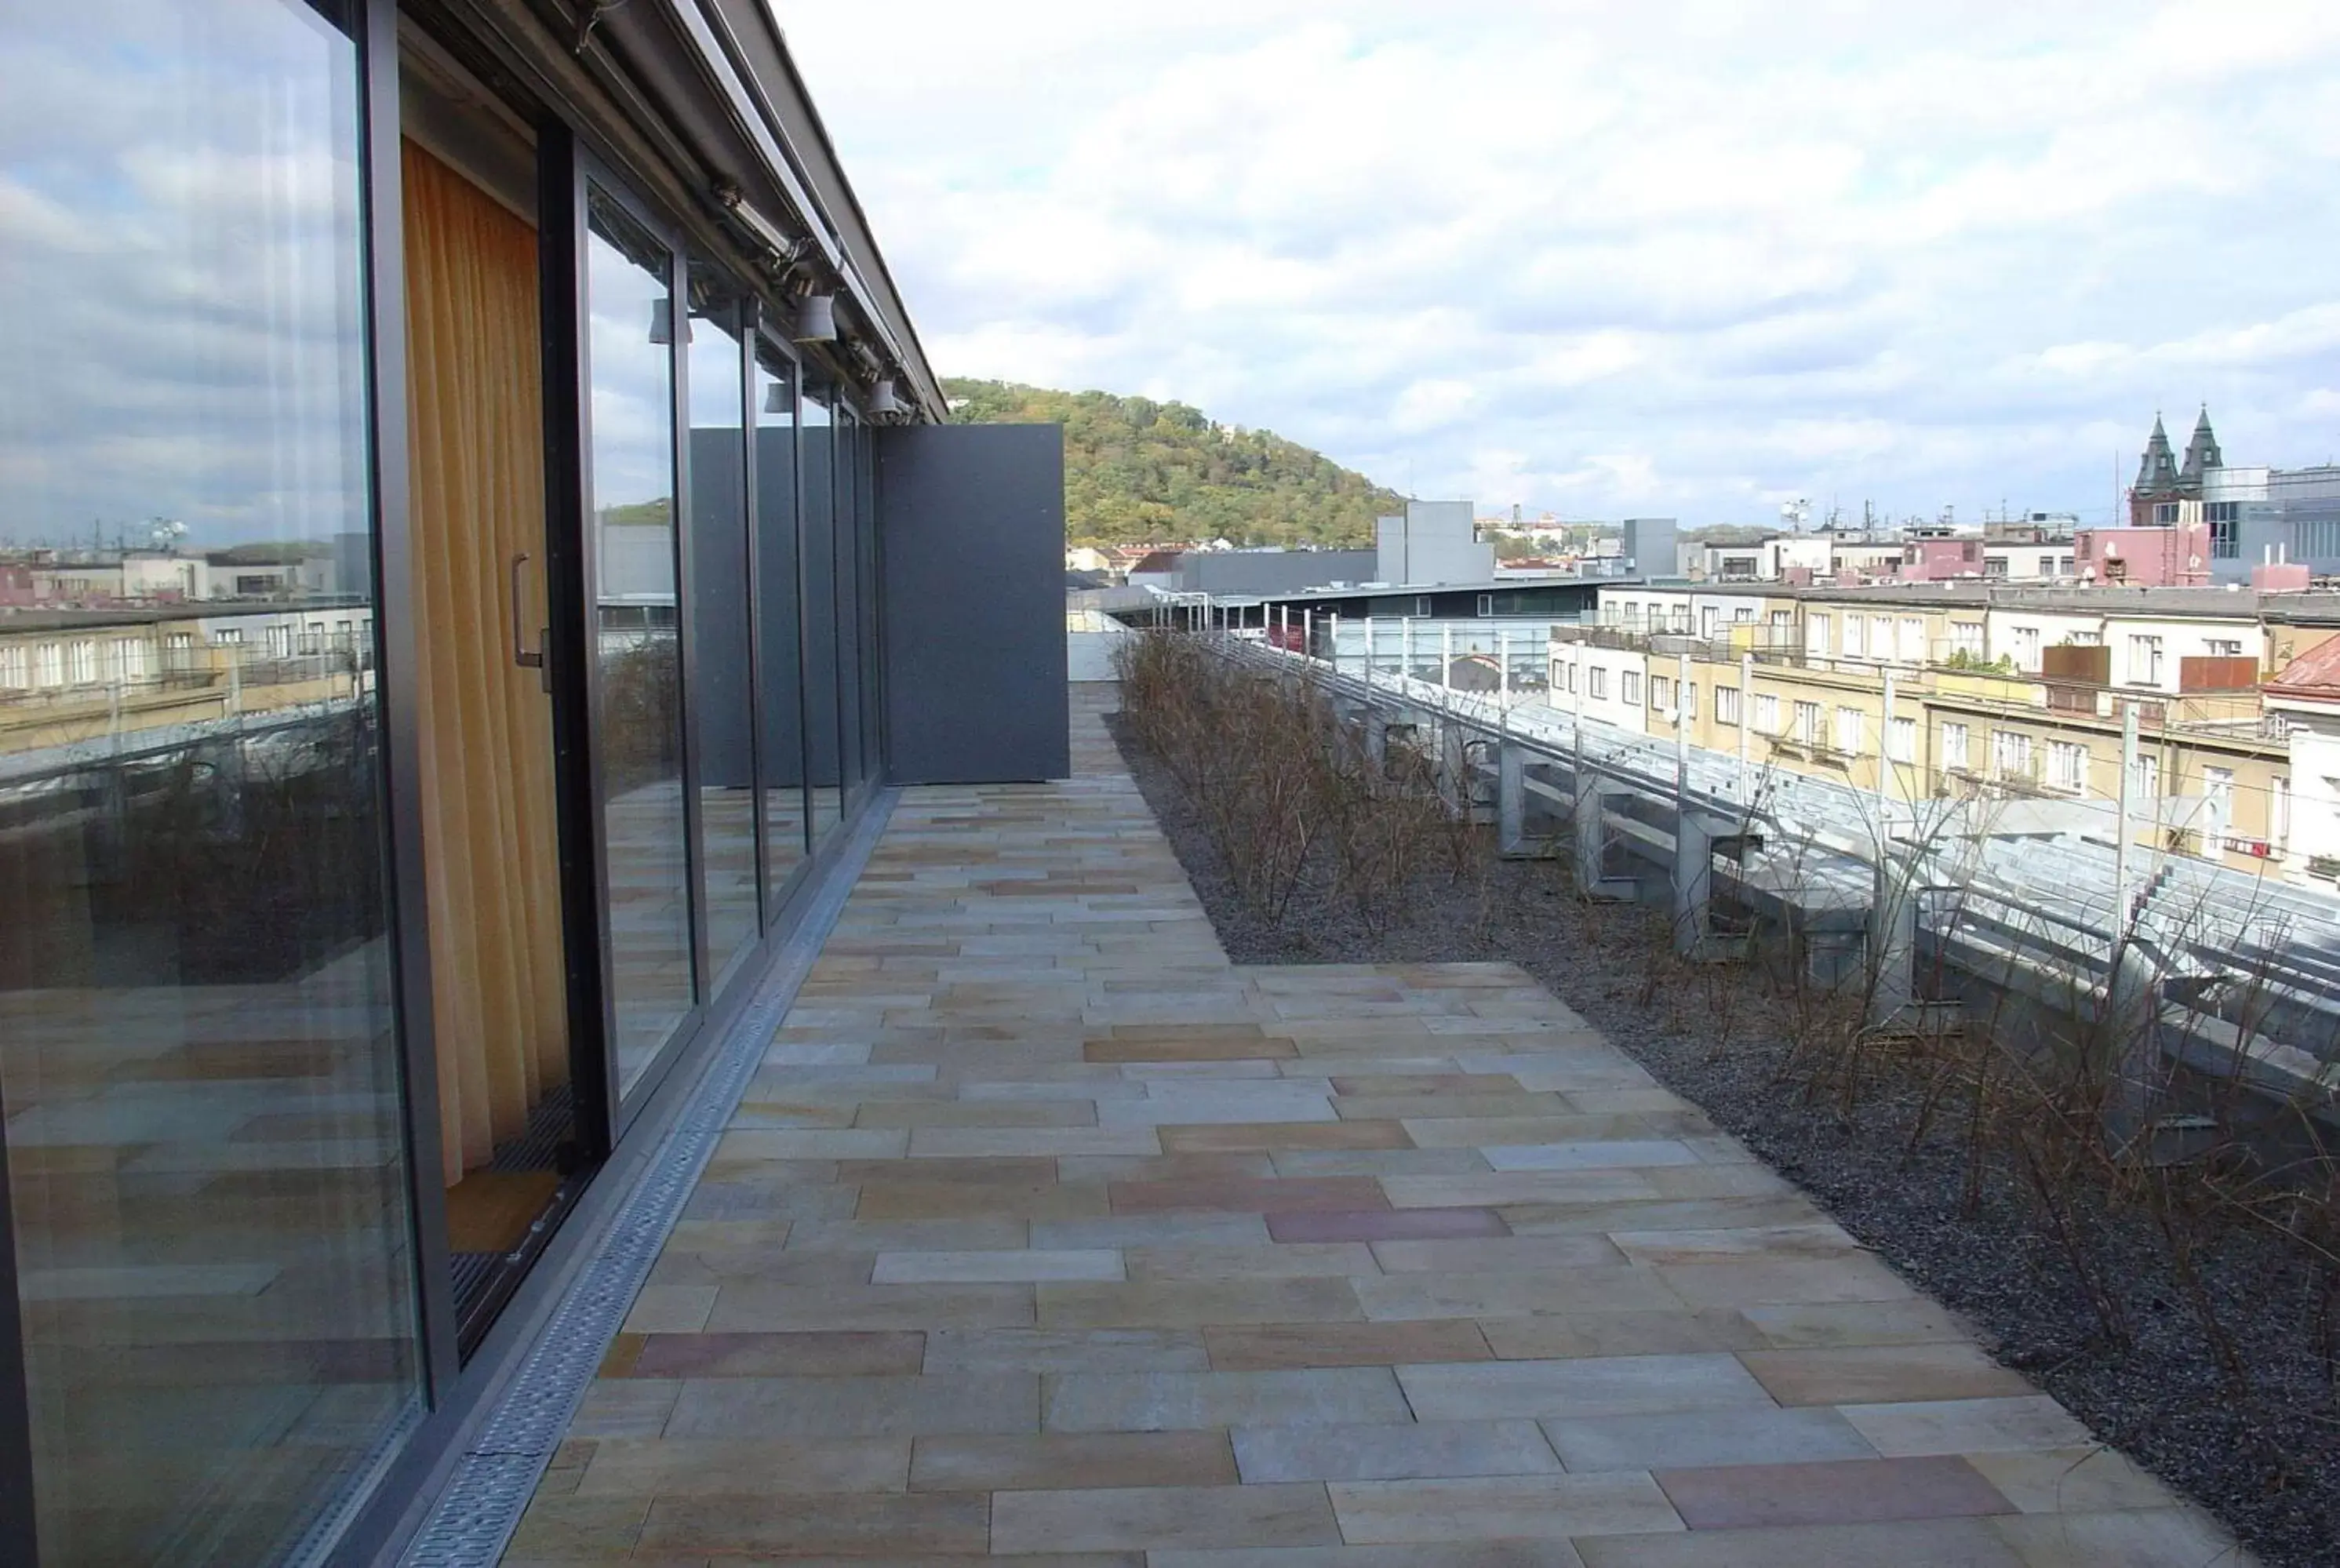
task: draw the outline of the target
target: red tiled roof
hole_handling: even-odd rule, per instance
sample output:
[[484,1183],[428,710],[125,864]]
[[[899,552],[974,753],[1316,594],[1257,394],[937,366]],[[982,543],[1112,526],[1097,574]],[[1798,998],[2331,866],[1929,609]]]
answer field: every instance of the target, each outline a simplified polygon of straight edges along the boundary
[[2327,640],[2292,661],[2278,677],[2263,683],[2263,690],[2272,695],[2340,701],[2340,635]]

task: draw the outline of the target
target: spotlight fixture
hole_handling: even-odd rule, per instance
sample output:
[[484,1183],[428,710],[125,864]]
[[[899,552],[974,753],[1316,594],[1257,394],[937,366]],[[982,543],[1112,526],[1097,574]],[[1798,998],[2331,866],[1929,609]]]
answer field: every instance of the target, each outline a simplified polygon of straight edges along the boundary
[[652,301],[652,305],[649,341],[653,343],[667,344],[673,341],[672,319],[672,301],[667,297]]
[[874,384],[869,394],[868,412],[872,416],[892,415],[907,412],[907,406],[897,396],[894,379],[889,377],[878,380]]
[[804,296],[798,303],[797,317],[791,334],[793,341],[799,342],[824,342],[836,341],[838,337],[834,293],[814,293]]

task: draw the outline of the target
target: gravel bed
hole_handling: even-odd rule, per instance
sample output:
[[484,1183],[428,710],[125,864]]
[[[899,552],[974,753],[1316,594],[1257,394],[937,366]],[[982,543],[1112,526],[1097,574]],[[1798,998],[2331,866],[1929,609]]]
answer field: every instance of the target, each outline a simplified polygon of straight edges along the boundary
[[[1236,964],[1507,960],[1519,964],[1655,1076],[1750,1147],[1918,1286],[1961,1314],[1995,1355],[2055,1395],[2100,1437],[2216,1513],[2268,1565],[2340,1564],[2340,1409],[2318,1342],[2314,1271],[2271,1238],[2236,1226],[2198,1265],[2214,1312],[2247,1375],[2247,1392],[2236,1388],[2169,1265],[2157,1229],[2143,1214],[2079,1205],[2077,1246],[2061,1242],[2029,1191],[2002,1165],[1988,1166],[1977,1210],[1961,1212],[1969,1164],[1962,1140],[1940,1127],[1915,1138],[1917,1086],[1889,1080],[1868,1087],[1848,1113],[1787,1077],[1776,1000],[1745,967],[1710,967],[1687,978],[1666,959],[1663,918],[1652,909],[1579,902],[1562,863],[1490,860],[1480,883],[1434,870],[1414,888],[1400,920],[1376,933],[1319,888],[1304,888],[1284,922],[1271,926],[1244,905],[1195,811],[1164,769],[1131,741],[1114,714],[1107,727]],[[2118,1304],[2129,1343],[2113,1344],[2091,1305],[2075,1251]]]

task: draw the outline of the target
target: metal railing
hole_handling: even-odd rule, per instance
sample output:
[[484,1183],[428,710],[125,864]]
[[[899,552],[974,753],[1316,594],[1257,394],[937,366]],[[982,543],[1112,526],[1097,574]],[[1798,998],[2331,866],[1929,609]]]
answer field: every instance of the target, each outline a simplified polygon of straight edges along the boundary
[[[1403,720],[1452,728],[1439,759],[1457,772],[1453,794],[1492,811],[1505,850],[1553,849],[1572,837],[1581,880],[1597,886],[1618,850],[1673,887],[1680,944],[1704,942],[1705,904],[1718,890],[1810,928],[1856,919],[1875,1015],[1911,1006],[1921,958],[2053,1007],[2106,997],[2140,968],[2162,1000],[2160,1043],[2173,1056],[2242,1075],[2276,1094],[2308,1094],[2327,1115],[2340,1092],[2340,900],[2135,841],[2165,804],[2129,803],[2129,831],[2118,832],[2122,807],[2098,800],[1899,799],[1665,737],[1633,733],[1514,694],[1465,691],[1389,670],[1350,671],[1322,659],[1221,633],[1213,639],[1225,656],[1270,674],[1306,673],[1365,724]],[[1540,838],[1526,829],[1538,811],[1562,830]]]

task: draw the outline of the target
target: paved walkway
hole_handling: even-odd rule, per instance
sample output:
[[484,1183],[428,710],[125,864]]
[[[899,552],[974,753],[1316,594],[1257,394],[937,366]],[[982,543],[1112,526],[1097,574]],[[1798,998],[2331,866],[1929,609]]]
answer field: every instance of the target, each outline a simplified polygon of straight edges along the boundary
[[905,800],[541,1487],[506,1563],[944,1562],[976,1556],[1068,1568],[1525,1568],[1529,1565],[2198,1564],[2222,1560],[2222,1536],[1973,1345],[1960,1327],[1518,970],[1504,965],[1233,968],[1096,719],[1104,692],[1077,689],[1076,779],[1056,787],[917,789]]

